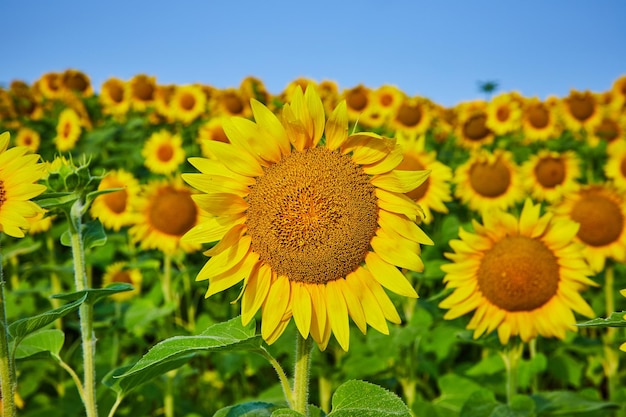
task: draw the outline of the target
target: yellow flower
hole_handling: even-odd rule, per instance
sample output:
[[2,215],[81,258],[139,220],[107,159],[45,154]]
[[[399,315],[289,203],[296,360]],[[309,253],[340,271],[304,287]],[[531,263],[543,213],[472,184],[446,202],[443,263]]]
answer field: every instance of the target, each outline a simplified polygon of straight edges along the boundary
[[397,142],[402,146],[404,155],[404,160],[395,168],[401,170],[415,171],[424,170],[430,170],[431,174],[420,186],[413,190],[406,193],[407,196],[418,203],[424,212],[424,223],[429,224],[433,221],[431,210],[442,213],[447,213],[448,209],[444,203],[452,201],[450,186],[452,179],[452,169],[437,160],[437,156],[436,152],[429,152],[425,150],[425,138],[423,136],[416,140],[406,139],[400,135]]
[[602,121],[602,108],[595,95],[589,91],[581,92],[575,90],[571,90],[570,94],[559,102],[559,107],[560,115],[566,128],[574,132],[578,132],[582,130],[590,132]]
[[360,84],[352,88],[344,90],[340,96],[346,103],[349,122],[357,122],[371,104],[371,96],[372,92],[370,88]]
[[510,152],[498,149],[491,153],[485,150],[475,151],[465,163],[455,169],[454,181],[456,186],[454,195],[458,198],[472,210],[482,212],[495,208],[506,210],[517,202],[523,199],[524,195],[521,178],[516,165]]
[[131,104],[133,109],[140,112],[144,111],[148,108],[153,105],[156,88],[156,77],[151,77],[145,74],[136,74],[129,82]]
[[206,97],[203,92],[198,86],[193,85],[177,86],[169,102],[171,116],[176,120],[183,122],[184,124],[188,124],[204,114],[206,110]]
[[241,92],[237,89],[229,88],[228,89],[218,90],[211,99],[211,103],[210,105],[213,116],[234,116],[249,117],[251,114],[249,105],[244,99]]
[[144,164],[151,172],[159,174],[169,174],[177,170],[180,165],[184,162],[185,157],[185,153],[182,147],[182,139],[180,135],[176,134],[172,134],[164,130],[162,130],[152,134],[145,144],[142,150],[142,155],[144,159]]
[[458,114],[458,118],[455,131],[457,139],[457,143],[462,147],[468,149],[477,149],[485,145],[493,143],[495,136],[493,131],[488,127],[487,122],[488,117],[487,110],[487,103],[481,100],[460,103],[457,107]]
[[562,219],[558,220],[550,214],[540,215],[540,205],[534,205],[529,198],[525,203],[519,218],[502,211],[497,211],[483,217],[483,224],[473,221],[474,233],[459,230],[460,239],[451,241],[450,245],[455,252],[445,254],[452,262],[441,267],[445,274],[446,287],[454,291],[438,305],[448,310],[443,318],[451,320],[474,311],[467,328],[474,330],[474,339],[497,329],[500,342],[505,345],[512,336],[520,336],[522,341],[526,342],[538,336],[564,338],[567,330],[576,331],[574,311],[589,317],[595,317],[593,310],[581,296],[579,291],[595,283],[588,278],[592,273],[582,257],[580,247],[572,241],[578,229],[576,223]]
[[118,78],[112,77],[107,80],[102,84],[100,93],[98,97],[104,113],[119,116],[125,115],[129,111],[130,105],[130,87],[128,83]]
[[521,121],[522,113],[519,94],[514,93],[505,93],[497,96],[490,101],[487,105],[487,111],[486,126],[490,129],[497,135],[504,135],[518,131],[521,127]]
[[28,229],[30,225],[28,219],[34,217],[43,211],[38,205],[30,200],[44,192],[46,187],[36,182],[46,175],[46,165],[38,162],[40,158],[38,154],[32,154],[27,147],[15,147],[8,149],[10,137],[9,132],[5,132],[0,135],[0,231],[10,236],[21,238],[25,236],[24,231]]
[[397,131],[409,137],[414,138],[425,133],[431,125],[433,119],[434,113],[431,103],[426,99],[416,96],[414,97],[405,97],[401,102],[392,116],[390,123],[391,127]]
[[191,197],[192,193],[190,189],[183,184],[179,176],[169,180],[152,181],[144,186],[142,192],[135,201],[134,209],[138,214],[136,223],[128,231],[133,241],[139,243],[142,249],[157,249],[165,253],[172,254],[179,250],[190,252],[198,249],[199,245],[193,242],[187,242],[181,241],[181,237],[197,224],[200,214],[197,206]]
[[626,140],[620,140],[615,143],[608,155],[608,159],[604,167],[604,171],[607,178],[611,180],[614,185],[621,190],[626,191]]
[[141,286],[143,278],[141,272],[136,268],[129,268],[127,262],[115,262],[107,267],[103,276],[103,287],[116,283],[127,283],[133,285],[133,289],[129,291],[121,292],[112,295],[111,298],[116,301],[121,302],[131,299],[141,293]]
[[523,179],[525,189],[534,200],[545,201],[553,203],[561,199],[563,195],[577,190],[578,186],[577,178],[580,176],[580,162],[576,154],[572,151],[566,151],[562,153],[546,150],[542,150],[532,156],[521,166],[521,175]]
[[[403,104],[406,98],[405,94],[396,87],[391,85],[384,85],[370,93],[370,103],[362,114],[359,119],[359,123],[371,127],[380,127],[390,123],[391,119],[396,115],[398,110]],[[403,118],[405,115],[400,115],[400,119],[397,123],[401,125],[402,129],[406,129],[407,125],[403,124],[402,121],[406,122],[409,118]],[[407,129],[411,130],[412,126]]]
[[47,99],[59,99],[63,94],[62,74],[54,72],[50,72],[44,74],[35,82],[33,87],[37,89],[42,96]]
[[206,145],[207,141],[218,141],[226,143],[230,143],[226,135],[222,126],[224,118],[222,117],[214,117],[203,123],[198,130],[197,142],[199,143],[201,150],[202,156],[209,158],[213,157]]
[[561,134],[562,128],[558,122],[557,116],[551,101],[541,101],[537,98],[533,97],[525,100],[523,104],[522,127],[523,132],[526,142],[543,141],[556,137]]
[[607,153],[611,155],[613,145],[626,140],[626,112],[606,111],[598,124],[588,133],[587,140],[591,146],[596,146],[601,142],[606,142],[607,146]]
[[621,112],[626,104],[626,75],[622,75],[615,80],[610,91],[611,91],[613,100],[612,99],[611,105],[614,109]]
[[15,146],[23,146],[29,148],[33,152],[37,152],[39,148],[41,141],[40,136],[38,132],[30,128],[26,127],[21,127],[18,131],[15,140]]
[[38,213],[33,217],[28,218],[30,225],[28,229],[28,234],[32,235],[48,231],[51,228],[53,220],[57,217],[55,216],[46,216],[46,211],[41,211],[43,212]]
[[71,108],[65,108],[60,114],[57,124],[56,131],[56,136],[54,140],[57,150],[61,152],[65,152],[74,148],[81,135],[82,129],[80,116]]
[[62,84],[67,91],[71,91],[77,94],[82,97],[89,97],[93,95],[93,89],[89,77],[84,73],[80,71],[73,69],[69,69],[61,74],[61,80]]
[[401,162],[402,152],[394,140],[367,133],[348,136],[348,116],[345,102],[341,102],[326,121],[322,102],[312,86],[304,93],[297,88],[290,103],[283,106],[282,121],[257,100],[250,100],[255,122],[241,118],[226,119],[222,125],[231,143],[207,141],[207,146],[215,159],[193,158],[188,159],[201,173],[183,175],[184,180],[204,193],[192,196],[198,205],[211,216],[188,233],[183,240],[200,243],[219,242],[205,253],[210,258],[197,276],[197,280],[209,280],[208,297],[242,282],[242,323],[246,324],[262,309],[261,334],[269,344],[281,336],[292,317],[302,337],[311,336],[323,350],[327,347],[332,332],[344,351],[349,348],[349,316],[364,333],[368,324],[383,333],[388,334],[387,320],[399,324],[400,318],[383,287],[404,296],[417,297],[416,291],[397,267],[418,271],[424,269],[420,254],[420,243],[433,244],[416,223],[421,219],[419,206],[403,194],[419,186],[428,177],[428,171],[401,171],[393,169]]
[[135,223],[137,216],[133,209],[134,201],[140,193],[140,186],[138,180],[130,173],[122,169],[109,172],[101,181],[98,187],[99,190],[122,188],[122,190],[100,195],[94,200],[90,210],[92,217],[99,219],[104,226],[115,231],[119,231],[123,226],[127,226]]
[[572,220],[580,224],[575,240],[584,244],[583,254],[596,274],[604,269],[606,259],[611,258],[619,262],[626,262],[626,200],[623,192],[619,192],[609,184],[592,184],[581,187],[576,193],[568,193],[558,205],[552,206],[556,216]]

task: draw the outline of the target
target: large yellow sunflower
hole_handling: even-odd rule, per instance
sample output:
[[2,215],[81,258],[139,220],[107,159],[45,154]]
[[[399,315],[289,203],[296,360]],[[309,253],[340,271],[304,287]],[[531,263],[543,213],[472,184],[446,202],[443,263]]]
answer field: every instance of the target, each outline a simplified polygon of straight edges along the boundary
[[57,124],[56,131],[56,136],[54,140],[57,150],[61,152],[65,152],[74,148],[81,135],[82,131],[81,120],[78,114],[71,108],[65,108],[60,114]]
[[110,114],[118,117],[126,114],[130,107],[130,88],[129,83],[117,78],[113,77],[108,79],[102,84],[100,93],[98,98],[102,106],[102,109],[105,114]]
[[42,209],[35,203],[29,200],[45,192],[46,186],[37,183],[46,173],[46,165],[39,162],[39,155],[30,153],[29,148],[20,146],[8,149],[10,137],[9,132],[5,132],[0,135],[0,231],[10,236],[21,238],[25,236],[24,231],[28,229],[30,225],[28,219],[42,213]]
[[546,201],[551,203],[557,201],[565,194],[576,191],[579,185],[577,180],[580,175],[580,162],[578,156],[572,151],[566,151],[561,153],[547,150],[542,150],[532,156],[520,167],[525,189],[533,199],[540,201]]
[[521,119],[522,115],[521,104],[521,97],[516,93],[503,93],[492,99],[487,105],[487,109],[486,126],[490,129],[497,135],[505,135],[509,133],[515,132],[521,129]]
[[432,222],[433,218],[431,210],[442,213],[448,213],[448,209],[444,203],[452,201],[450,185],[453,176],[451,168],[437,160],[437,155],[435,151],[429,152],[425,150],[425,137],[423,136],[417,139],[410,139],[404,138],[401,134],[398,138],[398,142],[403,148],[404,159],[396,168],[400,170],[418,171],[423,170],[430,170],[431,174],[420,186],[413,190],[406,193],[408,197],[417,202],[424,212],[424,223],[428,224]]
[[522,200],[524,196],[523,186],[518,167],[515,163],[510,152],[497,149],[492,153],[482,149],[472,153],[468,161],[456,168],[454,178],[456,186],[454,195],[458,198],[472,210],[482,212],[495,208],[506,210],[517,202]]
[[512,336],[520,336],[522,341],[526,342],[538,336],[564,338],[567,330],[576,331],[574,311],[590,318],[596,315],[579,293],[585,287],[596,284],[587,277],[593,273],[582,257],[580,245],[571,242],[578,229],[577,224],[571,221],[555,218],[549,213],[540,216],[540,205],[535,205],[527,198],[519,218],[502,211],[493,212],[483,218],[483,224],[473,221],[474,233],[460,229],[460,240],[451,240],[450,245],[455,252],[445,254],[452,262],[441,267],[445,274],[446,287],[454,291],[438,305],[448,310],[444,319],[453,319],[475,311],[467,327],[474,330],[474,339],[497,329],[500,342],[505,345]]
[[142,150],[142,154],[145,166],[152,172],[159,174],[170,174],[178,169],[185,159],[185,153],[182,147],[182,137],[178,134],[173,134],[165,130],[161,130],[152,134],[146,142]]
[[15,146],[24,146],[28,148],[33,152],[37,152],[41,143],[41,138],[38,132],[30,128],[26,127],[20,127],[17,133],[15,140]]
[[620,262],[626,262],[626,199],[623,192],[617,190],[609,184],[591,184],[581,187],[577,192],[567,194],[559,204],[552,207],[558,217],[570,219],[580,224],[575,240],[584,244],[583,254],[595,272],[603,271],[607,257]]
[[604,171],[607,178],[611,180],[616,187],[622,190],[626,191],[626,140],[621,140],[616,142],[608,156],[608,159],[604,167]]
[[192,190],[185,186],[178,176],[169,180],[154,180],[144,185],[142,191],[136,200],[134,209],[138,214],[136,223],[128,230],[133,241],[140,244],[141,249],[157,249],[165,253],[172,254],[179,250],[186,252],[191,252],[199,249],[199,245],[193,242],[181,241],[181,237],[197,224],[200,217],[200,212],[192,197]]
[[455,131],[458,144],[463,148],[472,149],[477,149],[485,145],[493,143],[495,136],[494,132],[487,125],[488,116],[487,109],[487,102],[480,100],[476,100],[462,103],[457,106],[458,118]]
[[312,86],[304,92],[297,88],[291,102],[283,107],[281,121],[259,101],[251,100],[251,106],[256,123],[239,117],[224,121],[224,129],[231,143],[207,141],[214,159],[192,158],[188,160],[202,173],[182,175],[186,182],[204,193],[192,196],[200,207],[213,216],[190,231],[183,240],[200,243],[220,241],[205,253],[210,259],[198,274],[197,280],[209,280],[207,297],[242,282],[242,320],[245,325],[262,309],[261,334],[271,344],[281,335],[292,318],[303,338],[310,336],[325,350],[332,332],[344,351],[349,348],[349,316],[364,333],[368,324],[384,334],[388,333],[387,320],[398,324],[400,318],[383,287],[404,296],[417,297],[417,293],[397,267],[418,271],[423,269],[419,245],[432,243],[416,223],[421,219],[419,206],[402,194],[416,188],[428,177],[428,171],[395,171],[402,158],[402,151],[393,140],[367,133],[348,136],[348,116],[345,102],[341,102],[326,121],[322,102]]
[[173,118],[187,124],[191,123],[206,112],[206,96],[198,85],[186,85],[176,87],[169,102],[170,114]]
[[122,188],[122,190],[100,195],[92,203],[90,212],[93,217],[99,219],[106,228],[118,231],[123,227],[135,223],[137,215],[133,210],[133,202],[139,194],[141,188],[137,179],[130,173],[122,169],[107,172],[107,174],[98,185],[98,190]]

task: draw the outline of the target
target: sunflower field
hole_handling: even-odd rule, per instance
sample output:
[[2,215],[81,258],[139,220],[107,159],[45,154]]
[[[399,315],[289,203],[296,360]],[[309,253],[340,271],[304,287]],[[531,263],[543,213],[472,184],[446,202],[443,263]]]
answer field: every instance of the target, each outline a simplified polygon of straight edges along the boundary
[[572,89],[568,96],[539,98],[506,91],[446,108],[422,96],[411,96],[393,86],[340,88],[335,82],[296,79],[278,94],[268,92],[262,80],[249,76],[236,88],[219,89],[208,85],[164,85],[144,73],[125,80],[110,77],[96,91],[87,73],[72,69],[44,74],[33,85],[17,80],[0,89],[0,370],[2,416],[120,416],[219,416],[626,417],[626,74],[602,92]]

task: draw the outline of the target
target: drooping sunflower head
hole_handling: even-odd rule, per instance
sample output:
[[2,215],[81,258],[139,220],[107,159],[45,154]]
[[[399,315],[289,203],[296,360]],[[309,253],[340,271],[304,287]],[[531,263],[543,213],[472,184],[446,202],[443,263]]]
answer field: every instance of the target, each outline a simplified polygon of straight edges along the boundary
[[580,227],[576,235],[575,240],[584,244],[584,255],[594,271],[599,272],[603,270],[607,258],[620,262],[626,261],[626,200],[623,193],[607,183],[605,184],[592,184],[581,187],[577,192],[566,194],[561,202],[552,208],[558,217],[572,220],[578,223]]
[[421,271],[420,244],[432,243],[417,225],[421,217],[421,209],[403,194],[418,187],[428,177],[428,171],[403,171],[395,169],[402,160],[402,149],[392,140],[368,132],[348,136],[348,116],[345,102],[341,102],[326,121],[323,103],[312,86],[304,92],[297,88],[290,103],[284,105],[280,119],[258,101],[252,99],[251,106],[255,121],[242,118],[226,119],[222,124],[230,143],[207,141],[206,146],[213,159],[189,158],[191,162],[201,173],[183,174],[183,179],[203,193],[192,196],[209,217],[186,235],[184,240],[198,243],[219,242],[204,254],[211,257],[197,276],[197,280],[209,280],[208,297],[242,282],[242,321],[246,324],[262,309],[261,334],[271,344],[281,335],[292,318],[303,337],[311,336],[324,350],[332,333],[345,351],[349,345],[349,316],[364,333],[368,324],[384,333],[388,333],[387,320],[396,323],[401,320],[383,287],[404,296],[417,297],[416,291],[397,267]]
[[45,192],[46,186],[36,183],[46,175],[46,165],[39,162],[39,155],[30,153],[30,148],[19,146],[8,149],[10,138],[9,132],[2,132],[0,136],[0,231],[10,236],[20,238],[25,236],[24,231],[30,227],[29,219],[41,213],[42,209],[35,203],[29,200]]
[[141,288],[143,277],[139,269],[130,267],[127,262],[116,262],[107,266],[102,279],[102,285],[105,287],[111,284],[120,283],[125,283],[133,285],[133,290],[121,292],[112,294],[111,299],[120,302],[131,299],[141,293]]
[[174,120],[178,120],[186,124],[188,124],[195,120],[206,112],[206,97],[200,87],[195,85],[177,86],[169,102],[171,116]]
[[104,227],[118,232],[122,227],[131,225],[135,223],[137,216],[133,209],[135,200],[139,194],[140,190],[140,186],[138,180],[129,172],[122,169],[109,172],[101,181],[97,190],[117,189],[120,188],[120,190],[100,195],[93,201],[90,211],[92,216],[100,220]]
[[63,109],[59,116],[56,129],[56,136],[54,140],[57,150],[61,152],[65,152],[74,148],[82,133],[82,126],[80,117],[74,109],[68,107],[68,108]]
[[142,155],[144,159],[144,164],[151,172],[159,174],[170,174],[177,170],[184,161],[185,157],[185,153],[182,144],[182,137],[178,134],[173,134],[165,130],[161,130],[152,134],[145,143],[142,150]]
[[574,191],[578,188],[578,184],[577,180],[580,175],[580,162],[578,156],[572,151],[568,151],[561,153],[546,150],[542,150],[532,156],[524,164],[521,169],[525,189],[527,193],[536,200],[541,201],[555,202],[561,199],[563,195]]
[[541,206],[533,204],[529,198],[525,203],[519,218],[503,211],[495,211],[483,217],[483,224],[473,221],[474,233],[460,230],[459,239],[449,242],[454,252],[445,255],[452,262],[441,267],[445,275],[446,288],[454,290],[439,304],[448,311],[443,318],[454,319],[474,311],[467,328],[473,330],[475,339],[496,329],[502,344],[506,344],[511,337],[519,336],[524,343],[538,336],[564,338],[567,330],[576,331],[574,312],[590,317],[595,317],[593,310],[581,296],[580,291],[595,283],[587,277],[593,273],[582,257],[580,247],[571,241],[579,229],[576,223],[563,219],[555,219],[551,213],[540,215]]

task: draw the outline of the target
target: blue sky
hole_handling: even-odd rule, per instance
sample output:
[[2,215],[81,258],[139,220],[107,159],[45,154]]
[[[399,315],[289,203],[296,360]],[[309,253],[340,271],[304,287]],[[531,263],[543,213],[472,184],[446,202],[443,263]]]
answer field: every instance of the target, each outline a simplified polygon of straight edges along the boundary
[[571,89],[598,91],[608,90],[615,79],[626,74],[626,0],[583,1],[579,0],[473,1],[410,1],[388,0],[290,2],[286,1],[173,1],[1,0],[2,36],[0,83],[5,86],[15,78],[31,83],[46,72],[76,68],[89,75],[96,89],[112,75],[126,80],[139,73],[154,75],[161,84],[184,84],[198,82],[221,88],[238,86],[243,78],[250,75],[260,78],[271,93],[280,93],[289,82],[299,77],[336,81],[341,89],[363,84],[373,88],[385,84],[396,85],[409,95],[422,95],[448,107],[462,101],[483,97],[477,87],[479,81],[498,81],[500,91],[517,91],[527,96],[567,95]]

